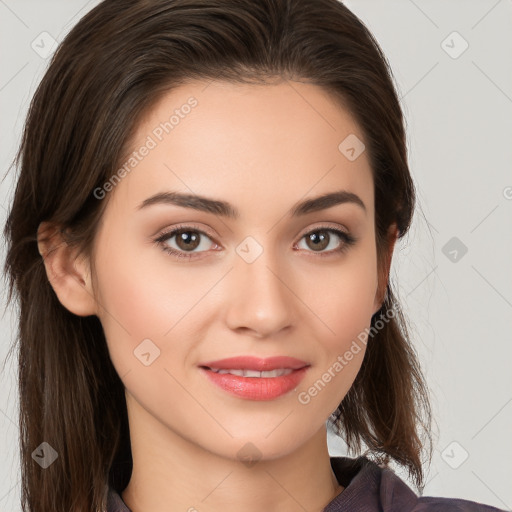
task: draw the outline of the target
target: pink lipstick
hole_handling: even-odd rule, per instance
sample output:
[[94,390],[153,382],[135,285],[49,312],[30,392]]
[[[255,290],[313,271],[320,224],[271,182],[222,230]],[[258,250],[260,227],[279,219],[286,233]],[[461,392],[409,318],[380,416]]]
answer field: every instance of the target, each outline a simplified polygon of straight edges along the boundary
[[265,358],[259,358],[251,356],[239,356],[230,358],[202,363],[198,365],[209,380],[229,393],[244,399],[255,400],[271,400],[283,395],[296,388],[306,373],[309,364],[293,357],[281,356]]

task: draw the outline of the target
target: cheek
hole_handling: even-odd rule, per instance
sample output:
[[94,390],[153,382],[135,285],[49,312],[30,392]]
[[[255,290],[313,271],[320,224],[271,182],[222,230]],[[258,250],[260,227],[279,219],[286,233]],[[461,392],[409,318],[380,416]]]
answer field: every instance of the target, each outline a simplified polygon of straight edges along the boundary
[[340,262],[330,267],[310,272],[310,279],[304,284],[309,290],[307,303],[323,325],[322,330],[324,343],[329,350],[341,350],[370,325],[371,317],[374,311],[374,304],[378,284],[375,247],[371,243],[365,242],[345,254]]
[[134,340],[147,337],[161,338],[185,315],[207,290],[208,280],[203,280],[197,271],[194,275],[183,266],[172,265],[165,254],[156,247],[129,247],[125,250],[123,246],[128,244],[121,239],[113,242],[115,249],[102,251],[98,254],[97,279],[99,283],[98,298],[104,309],[102,321],[108,326],[117,322],[119,328],[124,328]]
[[370,242],[358,246],[358,250],[346,255],[344,260],[329,270],[328,277],[317,274],[312,282],[316,283],[310,294],[311,308],[321,321],[321,331],[317,332],[318,358],[309,378],[300,389],[297,397],[300,404],[306,407],[309,412],[322,416],[326,411],[333,412],[338,406],[352,385],[360,369],[366,349],[366,340],[373,312],[375,295],[377,290],[377,275],[375,247]]
[[96,280],[98,284],[96,292],[101,312],[100,317],[112,361],[120,376],[125,374],[130,370],[143,368],[146,373],[149,368],[143,366],[137,357],[139,353],[150,353],[150,358],[157,357],[151,367],[176,367],[176,360],[184,363],[193,356],[194,342],[205,321],[209,316],[207,294],[219,279],[219,272],[211,269],[195,267],[170,262],[171,258],[157,247],[131,247],[125,239],[110,236],[107,244],[97,246],[102,248],[96,256]]

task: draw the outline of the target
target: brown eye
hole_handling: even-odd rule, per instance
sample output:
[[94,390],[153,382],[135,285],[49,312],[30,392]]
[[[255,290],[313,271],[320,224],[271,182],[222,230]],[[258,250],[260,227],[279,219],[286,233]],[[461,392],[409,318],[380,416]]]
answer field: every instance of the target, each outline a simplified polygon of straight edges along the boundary
[[[318,253],[319,256],[328,256],[336,253],[340,253],[346,250],[356,242],[356,238],[344,231],[329,227],[321,227],[304,235],[300,241],[304,240],[308,250],[308,252]],[[330,247],[327,251],[326,249]]]
[[183,230],[175,233],[177,246],[182,250],[187,251],[196,249],[199,245],[201,235],[198,235],[197,232],[189,230]]
[[327,230],[317,231],[307,235],[304,235],[308,246],[316,251],[317,250],[321,250],[325,249],[328,245],[330,241],[330,236]]
[[[200,230],[192,227],[180,226],[160,235],[154,241],[161,246],[164,251],[179,258],[194,258],[201,257],[202,253],[206,253],[211,246],[215,244],[207,234]],[[210,247],[208,243],[210,240]],[[199,248],[202,250],[197,250]]]

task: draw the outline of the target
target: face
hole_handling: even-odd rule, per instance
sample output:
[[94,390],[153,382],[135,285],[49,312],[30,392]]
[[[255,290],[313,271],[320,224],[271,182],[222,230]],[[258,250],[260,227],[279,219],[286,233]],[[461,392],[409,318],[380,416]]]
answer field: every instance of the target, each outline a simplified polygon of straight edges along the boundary
[[[295,82],[272,85],[237,85],[221,82],[183,84],[165,96],[137,127],[120,181],[106,187],[108,204],[94,244],[94,290],[112,361],[125,386],[131,416],[144,416],[162,435],[184,439],[213,453],[232,458],[250,441],[264,458],[271,459],[292,452],[318,432],[349,390],[364,358],[364,343],[354,350],[354,341],[370,324],[371,315],[379,308],[372,174],[366,152],[351,160],[337,147],[350,135],[365,139],[352,117],[318,86]],[[264,367],[254,361],[217,362],[217,367],[278,369],[276,373],[256,376],[216,373],[212,362],[243,355],[260,359],[287,357]],[[299,203],[342,190],[341,200],[297,210]],[[171,193],[191,195],[197,208],[172,201]],[[198,195],[216,201],[201,209]]]

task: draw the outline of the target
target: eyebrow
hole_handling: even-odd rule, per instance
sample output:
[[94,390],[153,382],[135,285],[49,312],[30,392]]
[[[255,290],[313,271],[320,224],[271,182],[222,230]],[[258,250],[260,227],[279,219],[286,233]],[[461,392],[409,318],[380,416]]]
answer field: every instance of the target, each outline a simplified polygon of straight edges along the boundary
[[[227,202],[193,194],[186,194],[175,192],[160,192],[146,199],[136,208],[140,210],[156,204],[170,204],[185,208],[188,208],[213,214],[232,219],[239,219],[240,213],[234,206]],[[330,208],[339,204],[343,204],[348,203],[357,205],[363,209],[366,214],[366,206],[359,196],[351,192],[344,190],[324,194],[316,197],[307,199],[296,204],[289,211],[292,217],[297,217]]]

